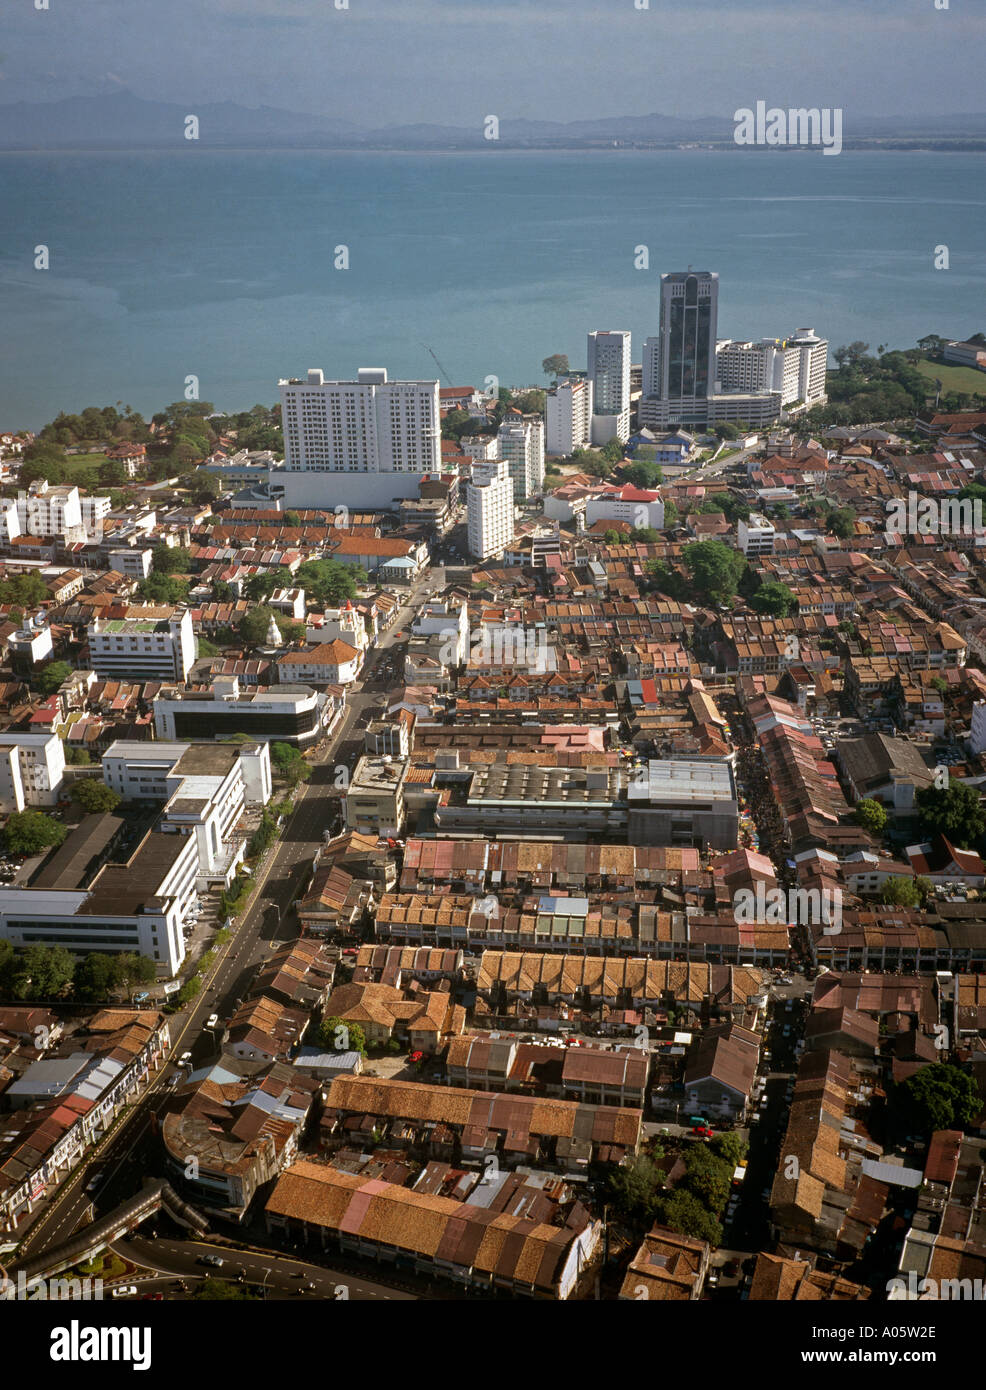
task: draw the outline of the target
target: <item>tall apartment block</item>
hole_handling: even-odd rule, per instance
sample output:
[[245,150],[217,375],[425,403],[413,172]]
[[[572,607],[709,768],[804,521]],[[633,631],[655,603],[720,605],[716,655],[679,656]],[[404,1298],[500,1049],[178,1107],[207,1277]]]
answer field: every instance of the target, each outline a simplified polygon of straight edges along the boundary
[[625,442],[630,435],[630,400],[631,336],[629,331],[595,331],[589,333],[587,339],[587,377],[592,390],[591,443],[604,444],[615,438]]
[[483,560],[501,554],[513,537],[515,487],[508,462],[502,459],[474,462],[466,489],[468,549],[473,558]]
[[546,396],[546,454],[553,456],[569,456],[578,448],[586,447],[591,441],[592,395],[592,385],[588,377],[570,377],[567,381],[559,382]]
[[396,499],[416,496],[419,481],[424,474],[441,472],[439,389],[438,380],[389,381],[385,368],[360,368],[355,381],[326,380],[321,370],[310,369],[306,377],[280,381],[285,460],[283,469],[272,472],[271,482],[282,488],[285,507],[387,506]]
[[497,438],[497,450],[499,457],[508,463],[514,490],[514,498],[518,503],[543,490],[545,471],[545,448],[544,421],[540,415],[506,416],[499,427]]

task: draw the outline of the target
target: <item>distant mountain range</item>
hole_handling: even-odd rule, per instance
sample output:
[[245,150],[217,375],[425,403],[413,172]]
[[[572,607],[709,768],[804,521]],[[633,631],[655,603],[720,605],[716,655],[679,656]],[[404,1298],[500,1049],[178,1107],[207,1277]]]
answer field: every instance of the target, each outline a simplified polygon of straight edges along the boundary
[[[110,94],[74,97],[48,102],[19,102],[0,105],[0,149],[13,150],[167,148],[183,141],[187,115],[198,117],[200,146],[228,148],[432,149],[573,148],[626,144],[671,147],[684,144],[733,145],[733,121],[731,116],[680,118],[658,114],[565,122],[501,119],[498,143],[485,138],[482,126],[472,128],[431,124],[414,124],[367,128],[346,120],[298,113],[267,106],[250,108],[229,102],[182,105],[145,100],[126,90]],[[844,135],[847,148],[856,143],[971,142],[976,145],[986,141],[986,113],[924,117],[853,118],[846,113]]]

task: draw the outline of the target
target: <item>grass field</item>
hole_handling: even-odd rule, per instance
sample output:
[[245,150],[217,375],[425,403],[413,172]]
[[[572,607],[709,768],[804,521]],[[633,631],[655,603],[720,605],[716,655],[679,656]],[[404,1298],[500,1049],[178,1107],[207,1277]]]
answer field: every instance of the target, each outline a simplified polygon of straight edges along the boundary
[[986,373],[972,368],[936,362],[921,358],[913,364],[921,374],[927,377],[932,387],[936,379],[941,381],[946,392],[958,392],[973,393],[986,396]]
[[81,487],[92,488],[98,484],[98,471],[101,465],[106,462],[106,455],[102,453],[71,455],[66,460],[67,482]]

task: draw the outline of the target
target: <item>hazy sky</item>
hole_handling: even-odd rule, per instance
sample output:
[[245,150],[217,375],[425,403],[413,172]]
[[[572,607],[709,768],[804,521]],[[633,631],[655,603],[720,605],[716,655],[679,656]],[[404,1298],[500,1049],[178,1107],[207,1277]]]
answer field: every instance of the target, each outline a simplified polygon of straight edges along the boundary
[[148,98],[186,103],[229,100],[351,119],[366,125],[419,121],[471,125],[486,115],[564,120],[626,114],[715,115],[764,99],[780,105],[840,106],[863,116],[981,111],[983,58],[986,51],[986,0],[950,0],[946,11],[928,0],[648,0],[572,0],[348,0],[348,10],[334,8],[343,0],[47,0],[48,10],[35,10],[36,0],[5,0],[0,45],[0,102],[94,93],[122,86]]

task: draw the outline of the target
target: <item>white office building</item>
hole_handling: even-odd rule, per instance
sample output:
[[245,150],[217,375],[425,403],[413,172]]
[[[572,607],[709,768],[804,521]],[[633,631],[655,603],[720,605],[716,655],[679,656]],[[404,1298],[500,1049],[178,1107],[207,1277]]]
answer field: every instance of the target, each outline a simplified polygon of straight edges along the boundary
[[310,369],[306,377],[279,381],[285,453],[284,468],[275,472],[285,508],[330,506],[387,507],[396,499],[416,497],[421,476],[441,471],[439,389],[438,380],[389,381],[385,368],[360,368],[355,381],[326,380],[321,370]]
[[576,449],[588,446],[591,441],[592,384],[587,378],[572,378],[560,383],[548,392],[546,400],[546,453],[550,456],[570,456]]
[[106,864],[89,883],[76,872],[64,877],[78,886],[62,888],[0,887],[0,936],[19,948],[40,945],[62,947],[80,956],[99,951],[114,954],[133,952],[154,960],[160,979],[175,975],[185,958],[184,927],[197,902],[198,855],[195,838],[156,830],[149,832],[125,864]]
[[227,885],[245,854],[246,840],[237,828],[247,806],[264,806],[271,797],[270,749],[267,743],[244,744],[115,741],[102,759],[103,780],[125,800],[163,801],[159,830],[194,838],[198,856],[198,888],[204,892],[212,884]]
[[165,686],[153,702],[155,737],[161,740],[224,740],[243,733],[258,741],[279,741],[303,747],[315,741],[330,724],[335,710],[334,701],[305,684],[241,689],[237,676],[216,676],[207,687]]
[[190,610],[148,605],[130,605],[124,618],[96,619],[87,628],[90,655],[89,666],[102,678],[135,681],[162,680],[185,680],[197,655]]
[[539,415],[507,416],[500,425],[496,440],[498,457],[508,463],[516,503],[543,491],[545,463],[544,421]]
[[501,554],[512,538],[514,526],[514,484],[511,478],[509,465],[504,459],[473,463],[471,478],[466,487],[468,549],[474,559],[483,560]]
[[737,524],[738,545],[744,556],[751,557],[774,554],[775,529],[772,523],[760,513],[751,513],[747,520],[740,519]]
[[587,376],[592,393],[591,440],[593,444],[602,445],[615,438],[625,442],[630,435],[631,359],[631,335],[629,331],[590,331],[587,340]]
[[633,528],[648,528],[663,529],[665,511],[663,501],[659,492],[639,489],[629,484],[621,486],[611,486],[601,487],[598,492],[586,500],[585,523],[587,529],[599,521],[619,521],[628,523]]
[[65,761],[63,740],[55,734],[38,734],[6,732],[0,734],[0,811],[6,813],[19,812],[29,808],[55,805],[59,799],[63,784]]

